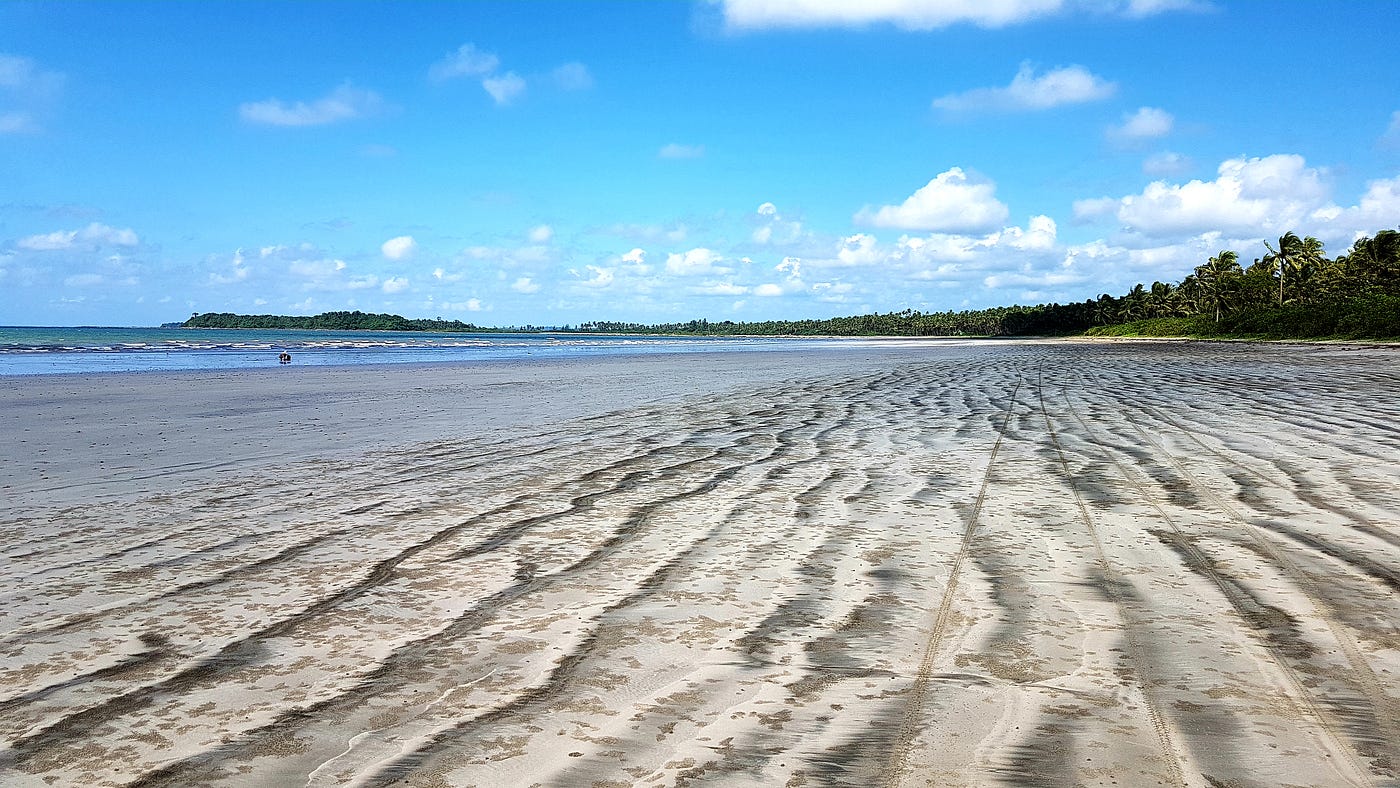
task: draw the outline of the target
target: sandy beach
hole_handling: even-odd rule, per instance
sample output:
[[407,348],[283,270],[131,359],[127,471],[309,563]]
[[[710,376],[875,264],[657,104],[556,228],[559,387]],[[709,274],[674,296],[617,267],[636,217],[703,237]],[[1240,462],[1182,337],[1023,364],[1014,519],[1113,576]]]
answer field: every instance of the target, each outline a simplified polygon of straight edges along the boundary
[[824,351],[702,354],[454,365],[0,378],[0,785],[249,786],[823,786],[1379,786],[1400,781],[1400,351],[1380,347],[1033,341],[872,342]]

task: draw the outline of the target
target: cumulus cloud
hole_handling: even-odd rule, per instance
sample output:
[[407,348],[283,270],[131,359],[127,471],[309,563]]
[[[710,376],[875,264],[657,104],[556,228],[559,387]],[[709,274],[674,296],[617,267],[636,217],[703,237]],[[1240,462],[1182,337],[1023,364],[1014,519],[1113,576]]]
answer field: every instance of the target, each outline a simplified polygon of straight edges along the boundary
[[528,234],[529,241],[534,244],[547,244],[552,240],[554,233],[553,228],[547,224],[541,224],[531,228]]
[[966,172],[957,166],[937,176],[899,205],[886,205],[876,209],[868,207],[856,214],[855,221],[872,226],[924,231],[951,232],[981,232],[996,228],[1007,220],[1009,209],[995,197],[995,185],[991,180]]
[[509,104],[525,92],[527,86],[525,80],[513,71],[509,71],[499,76],[488,77],[482,80],[481,85],[493,99],[497,105],[504,105]]
[[1313,211],[1310,217],[1314,223],[1324,224],[1327,229],[1318,232],[1319,237],[1325,235],[1335,241],[1353,240],[1363,234],[1371,234],[1381,229],[1396,226],[1396,217],[1400,215],[1400,176],[1390,179],[1379,179],[1368,182],[1367,188],[1356,205],[1344,208],[1330,203]]
[[781,285],[770,283],[765,283],[757,286],[752,291],[755,296],[766,297],[774,297],[781,296],[784,292]]
[[696,248],[683,253],[672,253],[668,255],[665,268],[668,273],[679,275],[691,275],[712,273],[716,272],[724,273],[729,270],[717,265],[722,260],[722,256],[708,248]]
[[1096,101],[1108,98],[1116,92],[1117,86],[1077,65],[1058,68],[1037,77],[1034,67],[1024,62],[1008,86],[977,88],[965,92],[946,95],[933,101],[933,108],[951,113],[1046,110],[1058,106]]
[[658,157],[664,159],[693,159],[703,157],[705,150],[704,145],[689,145],[677,143],[669,143],[661,148],[658,152]]
[[620,257],[620,261],[640,269],[643,274],[651,268],[645,263],[647,254],[642,248],[634,248]]
[[409,258],[417,250],[417,243],[413,237],[405,235],[389,239],[381,245],[381,253],[386,259],[397,261]]
[[836,253],[836,260],[842,265],[851,266],[869,265],[879,262],[883,259],[883,253],[877,248],[877,239],[872,235],[861,233],[843,238]]
[[310,102],[298,101],[291,104],[275,98],[240,105],[239,114],[244,121],[257,124],[290,127],[316,126],[372,116],[382,111],[384,106],[382,98],[375,92],[356,88],[347,83],[331,91],[328,95]]
[[531,277],[520,277],[511,285],[511,289],[517,292],[525,294],[531,294],[536,292],[540,289],[540,285],[534,282]]
[[1030,217],[1026,228],[1014,227],[1006,228],[990,237],[990,244],[1004,244],[1014,249],[1026,251],[1039,250],[1049,250],[1054,248],[1058,237],[1057,226],[1051,217],[1043,215]]
[[552,71],[551,75],[556,85],[563,90],[577,91],[591,89],[594,85],[594,79],[590,71],[584,64],[577,62],[571,62],[560,65]]
[[456,78],[485,76],[494,72],[499,64],[499,58],[494,54],[480,51],[472,43],[466,43],[431,66],[429,70],[429,78],[439,82]]
[[1172,131],[1174,124],[1174,117],[1163,109],[1150,107],[1141,107],[1134,113],[1125,117],[1123,123],[1108,130],[1108,136],[1113,140],[1124,143],[1133,143],[1165,136]]
[[94,249],[107,246],[133,247],[139,244],[139,239],[136,233],[128,228],[120,229],[97,223],[93,223],[80,230],[61,231],[24,237],[15,243],[19,248],[35,251],[50,251],[77,248]]
[[387,294],[392,294],[400,292],[408,288],[409,284],[409,280],[405,277],[393,277],[383,281],[381,285],[382,291]]
[[1120,198],[1116,215],[1126,228],[1148,236],[1215,231],[1251,234],[1269,234],[1297,228],[1304,217],[1326,199],[1327,189],[1320,170],[1308,167],[1300,155],[1282,154],[1259,158],[1235,158],[1222,162],[1217,171],[1218,177],[1211,181],[1192,180],[1183,184],[1173,184],[1163,180],[1151,182],[1141,193]]

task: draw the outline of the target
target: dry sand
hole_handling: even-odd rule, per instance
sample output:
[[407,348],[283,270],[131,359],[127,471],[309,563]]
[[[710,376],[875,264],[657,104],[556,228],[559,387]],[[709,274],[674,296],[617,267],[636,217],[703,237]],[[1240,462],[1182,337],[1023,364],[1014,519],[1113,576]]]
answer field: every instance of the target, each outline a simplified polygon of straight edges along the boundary
[[1397,785],[1400,767],[1400,354],[1393,350],[1168,343],[950,342],[849,347],[833,352],[703,355],[501,365],[0,379],[0,784],[11,785],[924,785]]

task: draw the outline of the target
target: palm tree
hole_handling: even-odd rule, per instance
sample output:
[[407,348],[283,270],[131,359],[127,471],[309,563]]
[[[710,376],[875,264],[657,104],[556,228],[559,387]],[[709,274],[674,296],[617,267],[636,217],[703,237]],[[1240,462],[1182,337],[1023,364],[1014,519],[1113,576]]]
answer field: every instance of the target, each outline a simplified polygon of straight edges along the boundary
[[1131,291],[1121,299],[1121,311],[1120,315],[1123,322],[1132,322],[1147,317],[1148,295],[1143,285],[1139,283],[1134,286]]
[[1211,258],[1205,264],[1196,268],[1197,285],[1200,293],[1200,305],[1215,312],[1215,321],[1219,322],[1225,310],[1230,306],[1234,288],[1234,281],[1242,274],[1236,253],[1229,250],[1223,250]]
[[1179,316],[1181,301],[1179,289],[1171,284],[1158,281],[1154,281],[1147,297],[1149,313],[1155,317]]
[[1279,278],[1279,307],[1285,303],[1285,280],[1290,273],[1300,280],[1308,275],[1304,268],[1320,258],[1321,243],[1310,237],[1311,247],[1290,231],[1279,238],[1277,249],[1265,242],[1266,248],[1270,251],[1263,259],[1277,267]]
[[1107,294],[1100,294],[1092,309],[1092,319],[1095,325],[1108,325],[1117,322],[1118,315],[1117,300]]

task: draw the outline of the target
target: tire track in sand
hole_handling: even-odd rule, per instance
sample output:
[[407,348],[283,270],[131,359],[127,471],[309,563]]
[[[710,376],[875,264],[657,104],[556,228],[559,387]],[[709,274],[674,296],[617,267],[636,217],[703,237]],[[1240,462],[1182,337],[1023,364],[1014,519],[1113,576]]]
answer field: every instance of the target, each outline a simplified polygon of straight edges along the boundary
[[910,694],[882,781],[887,786],[899,786],[907,769],[906,762],[913,749],[913,743],[920,730],[923,707],[934,672],[933,667],[949,620],[962,566],[970,552],[979,523],[979,519],[991,481],[993,468],[1015,409],[1018,395],[1023,383],[1023,376],[1018,372],[1008,403],[989,454],[987,465],[971,510],[968,515],[959,550],[954,557],[915,678],[910,690]]

